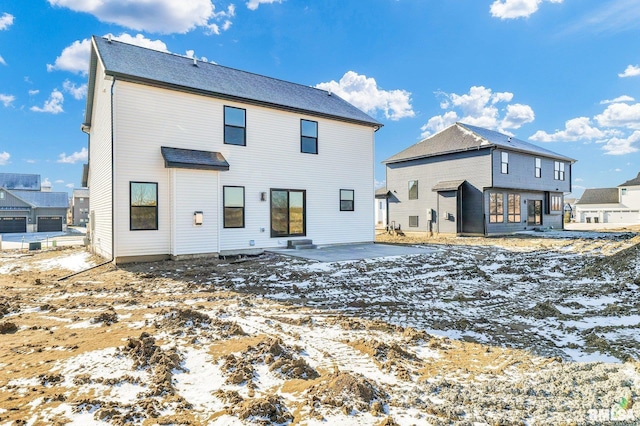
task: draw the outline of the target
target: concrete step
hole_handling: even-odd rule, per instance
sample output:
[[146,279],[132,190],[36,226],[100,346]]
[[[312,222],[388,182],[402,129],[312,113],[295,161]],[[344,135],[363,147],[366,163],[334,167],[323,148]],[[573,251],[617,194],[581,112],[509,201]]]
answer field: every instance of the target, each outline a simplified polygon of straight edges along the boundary
[[312,249],[317,248],[317,246],[313,244],[312,240],[310,239],[298,239],[296,240],[288,240],[287,243],[287,248],[292,249]]

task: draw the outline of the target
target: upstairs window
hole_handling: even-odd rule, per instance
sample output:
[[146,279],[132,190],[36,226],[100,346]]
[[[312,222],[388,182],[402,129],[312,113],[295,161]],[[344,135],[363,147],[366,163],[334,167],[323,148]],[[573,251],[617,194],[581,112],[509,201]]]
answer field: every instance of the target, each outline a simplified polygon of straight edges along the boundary
[[535,177],[537,178],[541,178],[541,159],[539,158],[535,158]]
[[354,211],[354,190],[340,189],[340,211]]
[[559,161],[555,161],[554,164],[554,179],[564,181],[565,179],[565,163]]
[[408,182],[408,198],[409,200],[418,199],[418,181],[416,180],[412,180]]
[[226,106],[224,108],[224,143],[233,145],[246,146],[246,110],[244,109]]
[[501,173],[504,174],[508,174],[508,170],[509,154],[506,152],[502,152],[501,155]]
[[304,120],[304,118],[301,122],[301,152],[305,153],[318,154],[318,123],[314,121]]
[[158,230],[158,210],[157,183],[135,182],[130,182],[130,230]]

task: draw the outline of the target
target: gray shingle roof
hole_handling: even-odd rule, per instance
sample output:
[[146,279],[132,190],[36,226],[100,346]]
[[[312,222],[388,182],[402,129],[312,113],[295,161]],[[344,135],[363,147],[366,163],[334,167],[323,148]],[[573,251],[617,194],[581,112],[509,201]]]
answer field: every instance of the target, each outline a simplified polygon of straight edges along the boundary
[[[272,107],[300,112],[378,127],[382,126],[379,122],[338,96],[323,90],[205,62],[198,61],[196,66],[193,59],[173,54],[162,52],[94,36],[93,40],[106,70],[106,74],[117,78],[183,90]],[[93,92],[89,86],[85,124],[90,124]],[[96,57],[92,57],[90,86],[93,85],[94,70]]]
[[449,191],[456,190],[466,181],[464,180],[454,180],[452,181],[442,181],[437,183],[431,190],[435,192],[440,191]]
[[88,198],[90,193],[88,188],[78,188],[73,190],[73,197],[75,198],[77,197]]
[[635,178],[627,181],[620,185],[619,186],[619,187],[628,186],[639,186],[640,184],[640,173],[637,174],[639,175]]
[[169,147],[161,147],[161,152],[164,159],[166,168],[181,168],[205,170],[219,170],[224,171],[229,170],[229,164],[221,153],[215,152],[197,150],[173,148]]
[[580,199],[576,204],[578,205],[593,204],[619,204],[619,192],[618,188],[593,188],[591,189],[586,189]]
[[67,192],[44,192],[25,190],[12,190],[11,193],[17,197],[30,204],[34,207],[43,208],[43,207],[50,208],[68,208],[69,204]]
[[0,174],[0,187],[8,189],[25,190],[40,191],[41,187],[40,175],[34,174],[1,173]]
[[574,163],[575,160],[557,153],[507,135],[494,131],[461,123],[456,123],[446,129],[406,149],[384,161],[383,163],[392,163],[458,152],[483,149],[494,147],[515,151],[519,151]]

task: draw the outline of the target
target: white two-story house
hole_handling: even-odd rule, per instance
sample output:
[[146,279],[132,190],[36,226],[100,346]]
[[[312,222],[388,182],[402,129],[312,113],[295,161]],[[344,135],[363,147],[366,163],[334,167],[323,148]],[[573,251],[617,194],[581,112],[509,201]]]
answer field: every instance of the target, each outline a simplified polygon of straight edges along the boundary
[[374,200],[374,135],[382,124],[334,94],[314,88],[98,37],[93,37],[86,114],[82,128],[89,136],[89,159],[87,184],[91,192],[89,230],[91,251],[115,262],[161,259],[192,255],[239,253],[285,246],[290,239],[312,239],[317,245],[374,241],[374,213],[370,207]]
[[637,177],[629,180],[621,184],[614,188],[594,188],[586,189],[576,205],[576,220],[583,223],[606,223],[629,224],[636,224],[640,223],[640,172]]

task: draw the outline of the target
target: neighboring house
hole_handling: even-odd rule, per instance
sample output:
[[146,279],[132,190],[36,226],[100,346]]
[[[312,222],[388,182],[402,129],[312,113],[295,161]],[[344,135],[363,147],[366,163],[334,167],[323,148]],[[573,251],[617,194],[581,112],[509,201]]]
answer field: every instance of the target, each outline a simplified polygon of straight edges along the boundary
[[75,226],[84,226],[88,223],[89,215],[89,190],[86,188],[82,188],[78,189],[74,189],[72,197],[72,224]]
[[376,189],[375,194],[374,206],[375,216],[375,220],[376,228],[385,228],[387,225],[387,204],[388,192],[386,188]]
[[571,166],[575,160],[501,133],[461,123],[455,124],[385,160],[388,193],[388,217],[389,225],[407,232],[420,232],[482,235],[508,233],[543,227],[563,228],[563,193],[571,191]]
[[636,178],[629,180],[614,188],[598,188],[586,189],[582,197],[576,204],[576,220],[583,223],[609,223],[632,224],[640,223],[640,172]]
[[0,233],[53,232],[66,230],[66,217],[68,209],[68,194],[64,192],[50,192],[50,186],[48,191],[42,191],[41,179],[39,175],[30,174],[0,173]]
[[312,239],[317,245],[374,241],[374,213],[370,207],[374,200],[374,135],[381,124],[334,94],[326,91],[93,36],[86,113],[82,129],[89,134],[89,163],[86,175],[91,195],[90,216],[90,249],[115,263],[202,254],[232,254],[285,246],[290,239]]

